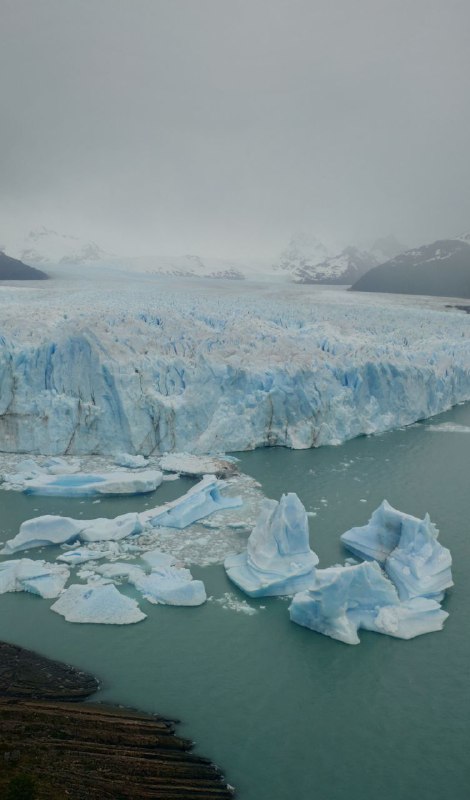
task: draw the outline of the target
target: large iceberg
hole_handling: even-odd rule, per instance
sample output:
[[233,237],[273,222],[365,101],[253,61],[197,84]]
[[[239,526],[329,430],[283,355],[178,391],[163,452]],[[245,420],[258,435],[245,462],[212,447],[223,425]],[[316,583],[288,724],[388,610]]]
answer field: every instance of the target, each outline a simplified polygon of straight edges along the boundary
[[95,474],[80,473],[52,475],[41,473],[31,476],[27,474],[22,478],[21,474],[6,477],[6,482],[17,484],[27,494],[72,497],[107,495],[130,495],[146,493],[153,491],[160,485],[163,479],[162,471],[155,470],[146,470],[138,472],[132,472],[116,471],[107,473]]
[[72,584],[66,590],[51,607],[52,610],[63,616],[68,622],[111,624],[121,625],[135,623],[145,619],[146,615],[140,610],[136,601],[122,594],[111,584],[101,584],[97,586]]
[[61,593],[70,575],[68,568],[64,565],[51,564],[42,560],[19,559],[0,562],[0,594],[7,592],[27,591],[38,595],[43,598],[55,598]]
[[441,609],[439,603],[428,598],[417,598],[401,602],[394,586],[376,562],[364,562],[354,566],[338,566],[316,571],[314,583],[310,589],[296,594],[289,608],[290,617],[293,622],[348,644],[359,644],[358,630],[362,628],[404,639],[409,639],[422,634],[440,630],[448,614]]
[[341,290],[322,292],[308,286],[270,287],[269,292],[248,281],[216,288],[179,282],[178,287],[147,275],[130,287],[127,279],[79,278],[74,292],[54,281],[39,294],[27,288],[13,289],[3,298],[0,344],[0,451],[9,452],[82,455],[122,453],[148,455],[169,452],[211,453],[245,450],[270,445],[304,448],[340,442],[358,435],[385,431],[436,414],[470,398],[470,328],[467,317],[457,311],[444,311],[439,298],[427,304],[415,299],[348,294]]
[[25,521],[20,527],[19,533],[12,539],[6,542],[3,553],[10,554],[27,549],[49,545],[72,543],[76,541],[88,542],[113,541],[119,540],[128,536],[142,533],[143,526],[137,513],[128,513],[111,519],[103,518],[88,520],[78,520],[57,515],[45,515]]
[[385,500],[372,515],[367,526],[353,528],[341,535],[341,539],[344,545],[355,554],[363,558],[375,560],[380,563],[397,588],[401,600],[425,597],[441,600],[445,590],[453,585],[451,570],[452,560],[450,552],[437,541],[439,532],[427,514],[422,520],[395,509]]
[[309,537],[308,518],[304,507],[295,492],[282,496],[280,501],[266,500],[262,503],[260,515],[248,540],[247,550],[237,555],[229,556],[225,559],[225,567],[228,577],[249,596],[255,597],[273,595],[293,594],[313,584],[318,557],[309,547]]
[[181,497],[162,506],[146,512],[141,517],[149,520],[151,525],[155,527],[160,526],[182,529],[199,520],[217,511],[239,507],[243,504],[241,498],[221,494],[221,490],[228,484],[224,481],[218,480],[211,475],[205,475],[202,480]]

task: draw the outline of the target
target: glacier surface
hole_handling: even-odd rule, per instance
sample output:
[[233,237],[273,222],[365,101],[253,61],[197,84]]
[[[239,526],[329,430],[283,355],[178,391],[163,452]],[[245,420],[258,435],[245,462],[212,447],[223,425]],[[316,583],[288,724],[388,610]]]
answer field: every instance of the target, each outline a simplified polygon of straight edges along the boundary
[[279,502],[267,499],[262,503],[260,513],[255,526],[248,540],[246,552],[226,557],[224,564],[228,577],[247,594],[252,597],[293,594],[313,584],[318,556],[310,549],[308,519],[305,509],[295,492],[282,496]]
[[444,301],[360,295],[311,287],[278,287],[247,282],[218,286],[182,280],[178,287],[160,277],[136,276],[131,288],[125,276],[110,282],[91,273],[80,277],[49,281],[40,289],[14,288],[0,296],[0,449],[6,452],[56,454],[148,454],[171,452],[204,453],[243,450],[274,444],[300,448],[337,443],[361,434],[370,434],[405,425],[441,412],[458,402],[470,399],[470,326],[465,315],[444,308]]

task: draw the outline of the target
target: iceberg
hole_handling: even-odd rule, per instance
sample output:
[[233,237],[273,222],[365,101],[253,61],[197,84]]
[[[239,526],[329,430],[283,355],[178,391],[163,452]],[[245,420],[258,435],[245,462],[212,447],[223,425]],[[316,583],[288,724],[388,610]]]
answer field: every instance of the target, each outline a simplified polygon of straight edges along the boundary
[[57,561],[63,562],[71,566],[82,564],[92,560],[100,560],[110,555],[105,551],[92,550],[84,547],[77,547],[57,557]]
[[145,614],[141,611],[136,601],[121,594],[113,584],[101,584],[96,586],[71,584],[51,607],[52,610],[61,615],[69,622],[107,624],[125,625],[138,622],[146,618]]
[[420,597],[426,597],[441,600],[446,589],[453,585],[451,570],[452,560],[450,552],[437,541],[439,532],[426,513],[423,520],[396,510],[385,500],[373,513],[367,526],[353,528],[341,535],[341,539],[344,545],[355,554],[363,558],[375,560],[382,565],[386,573],[396,586],[400,599],[405,600]]
[[72,497],[103,495],[130,495],[146,493],[153,491],[160,485],[163,479],[162,472],[155,470],[147,470],[136,473],[122,472],[117,471],[108,473],[94,474],[81,473],[53,475],[43,474],[38,474],[32,477],[26,477],[22,483],[22,490],[27,494]]
[[174,566],[177,560],[173,555],[162,552],[160,549],[154,549],[142,553],[141,558],[151,569],[157,569],[164,567]]
[[149,575],[140,567],[133,564],[118,562],[98,566],[94,569],[98,574],[108,579],[129,582],[151,603],[181,606],[198,606],[207,600],[204,584],[201,580],[194,580],[189,569],[173,566],[174,559],[160,552],[157,559],[155,550],[150,555],[150,562],[153,562],[152,569]]
[[19,559],[0,562],[0,594],[8,592],[27,591],[38,595],[43,598],[55,598],[61,593],[70,575],[68,568],[64,565],[51,564],[42,560]]
[[282,496],[280,501],[270,500],[263,501],[258,519],[248,541],[247,550],[238,555],[228,556],[224,563],[227,574],[231,581],[251,597],[293,594],[312,585],[315,574],[315,567],[318,562],[318,556],[309,548],[309,532],[307,515],[304,507],[295,492]]
[[202,480],[181,497],[162,506],[141,514],[141,518],[148,519],[153,527],[159,526],[182,529],[203,518],[217,511],[239,507],[243,504],[240,497],[223,496],[220,492],[228,484],[224,481],[219,480],[210,475],[205,475]]
[[338,566],[316,571],[314,584],[311,588],[295,595],[289,609],[290,617],[293,622],[348,644],[359,644],[358,630],[361,628],[405,639],[409,639],[422,634],[440,630],[448,614],[441,609],[439,603],[431,599],[417,598],[402,603],[394,586],[376,562],[367,561],[354,566]]
[[78,540],[84,542],[116,541],[131,535],[142,533],[143,526],[137,513],[128,513],[112,519],[102,518],[91,520],[78,520],[57,515],[43,515],[24,522],[20,527],[19,533],[12,539],[6,542],[5,546],[1,552],[5,554],[10,554],[27,549],[49,545],[70,544]]
[[163,566],[153,569],[149,575],[144,574],[131,579],[135,587],[150,603],[180,606],[197,606],[203,604],[207,598],[204,583],[199,580],[193,580],[190,570],[173,566]]

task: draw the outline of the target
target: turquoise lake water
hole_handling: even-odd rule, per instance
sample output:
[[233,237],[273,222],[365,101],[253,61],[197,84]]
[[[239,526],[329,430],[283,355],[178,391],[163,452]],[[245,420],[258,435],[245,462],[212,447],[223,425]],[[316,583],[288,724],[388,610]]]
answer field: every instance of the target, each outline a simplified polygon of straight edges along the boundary
[[[363,437],[335,447],[298,451],[274,448],[239,454],[241,469],[261,482],[266,495],[278,499],[283,491],[296,491],[308,510],[318,510],[310,520],[312,544],[324,568],[347,557],[338,536],[352,526],[363,524],[384,498],[399,509],[421,517],[427,510],[441,531],[439,540],[453,551],[455,585],[443,604],[450,614],[443,631],[406,642],[362,631],[360,646],[347,646],[290,623],[285,599],[273,598],[248,602],[259,611],[251,617],[211,603],[192,609],[141,605],[149,617],[143,624],[118,627],[69,624],[48,609],[51,603],[23,593],[0,596],[0,638],[90,670],[103,681],[99,697],[183,720],[179,732],[197,742],[197,749],[220,765],[241,800],[414,800],[467,800],[470,795],[469,741],[470,725],[470,433],[432,432],[428,427],[446,422],[470,426],[469,404],[414,426],[375,437]],[[0,492],[0,540],[14,536],[22,520],[43,513],[62,513],[72,516],[110,516],[156,504],[181,494],[193,483],[187,480],[163,484],[153,497],[104,500],[97,506],[86,501],[31,497],[12,492]],[[204,579],[208,594],[218,597],[229,591],[243,597],[227,580],[222,567],[192,568],[193,576]]]

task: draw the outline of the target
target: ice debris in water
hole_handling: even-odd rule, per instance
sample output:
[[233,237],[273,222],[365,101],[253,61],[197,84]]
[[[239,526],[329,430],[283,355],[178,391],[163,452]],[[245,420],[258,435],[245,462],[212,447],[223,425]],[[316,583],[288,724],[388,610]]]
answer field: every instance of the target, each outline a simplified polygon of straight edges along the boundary
[[2,552],[7,555],[23,550],[48,545],[70,543],[78,540],[85,542],[116,541],[131,535],[142,533],[143,526],[137,513],[128,513],[117,517],[113,519],[101,518],[90,520],[77,520],[72,518],[53,515],[45,515],[25,521],[20,527],[19,533],[12,539],[7,542]]
[[248,540],[247,550],[237,555],[228,556],[225,560],[225,567],[228,577],[249,596],[256,597],[260,596],[293,594],[311,585],[313,581],[318,557],[309,547],[309,532],[307,515],[304,507],[295,492],[282,496],[279,502],[267,499],[261,504],[261,511],[254,528]]
[[68,473],[50,474],[35,465],[37,472],[27,471],[4,475],[5,488],[15,488],[27,494],[38,495],[73,497],[105,495],[129,495],[147,493],[153,491],[162,483],[163,475],[160,470],[148,470],[137,472],[116,471],[105,473]]
[[66,590],[50,608],[62,616],[69,622],[115,624],[119,625],[135,623],[145,619],[146,615],[140,610],[136,601],[123,595],[112,584],[96,585],[97,586],[72,584]]
[[221,478],[229,477],[239,472],[236,466],[236,459],[230,458],[226,456],[204,456],[185,453],[165,454],[161,459],[160,466],[164,471],[175,472],[185,476],[194,477],[201,477],[206,474],[211,474]]
[[244,600],[238,599],[233,593],[227,592],[222,597],[211,600],[216,603],[226,610],[230,610],[250,616],[254,615],[258,613],[258,609],[250,605]]
[[140,455],[134,455],[126,453],[121,453],[115,457],[115,464],[119,466],[124,467],[131,469],[139,469],[145,467],[147,464],[147,460],[144,456]]
[[439,543],[437,539],[439,532],[426,513],[423,520],[396,510],[385,499],[372,515],[367,526],[353,528],[341,535],[341,539],[344,545],[355,554],[363,558],[375,560],[380,563],[397,588],[400,599],[405,600],[417,597],[429,597],[441,601],[445,590],[453,585],[451,570],[452,560],[450,551]]
[[202,480],[181,497],[162,506],[148,511],[141,515],[149,520],[151,525],[182,529],[202,518],[220,510],[240,507],[243,500],[239,497],[223,496],[220,491],[228,484],[224,481],[218,480],[211,475],[205,475]]
[[448,615],[436,601],[426,598],[416,598],[401,603],[395,588],[376,562],[364,562],[354,566],[339,566],[316,571],[314,584],[310,589],[296,594],[289,608],[290,618],[294,622],[348,644],[359,644],[358,629],[362,628],[400,638],[409,639],[418,635],[442,629],[444,622]]
[[58,596],[64,587],[70,575],[69,569],[64,565],[51,564],[42,560],[32,560],[22,559],[5,561],[0,563],[0,594],[8,592],[27,591],[38,595],[43,598],[54,598]]

